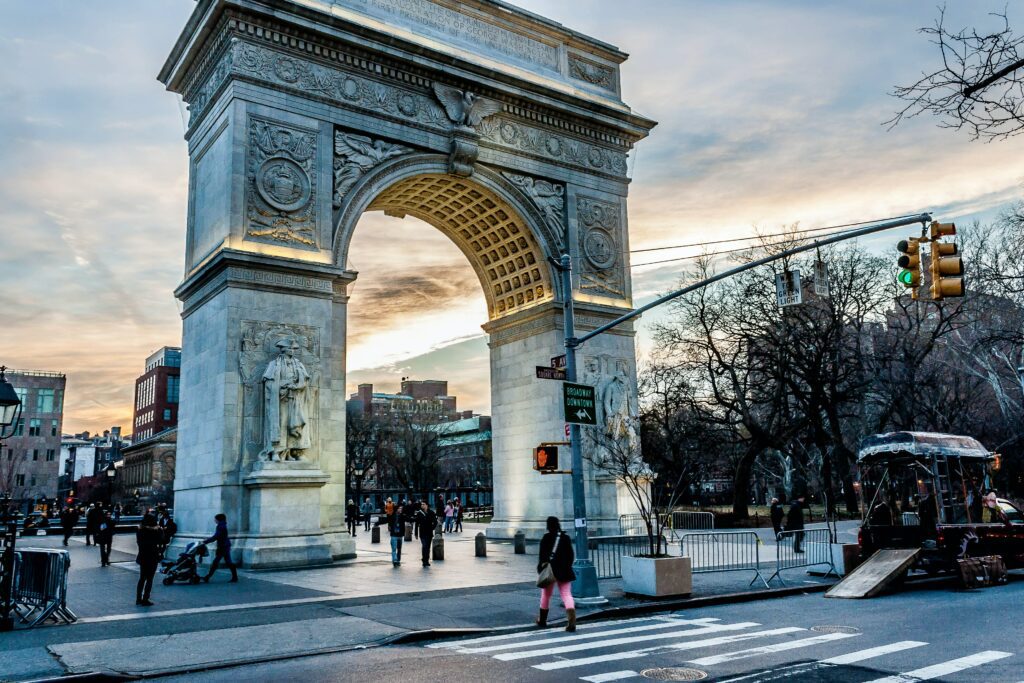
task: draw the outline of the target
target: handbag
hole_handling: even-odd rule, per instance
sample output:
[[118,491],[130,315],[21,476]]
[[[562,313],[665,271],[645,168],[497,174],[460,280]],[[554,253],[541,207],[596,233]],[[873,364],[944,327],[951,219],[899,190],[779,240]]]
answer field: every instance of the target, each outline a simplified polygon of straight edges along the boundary
[[545,563],[540,570],[536,583],[537,587],[541,588],[545,588],[557,582],[551,565],[554,560],[558,545],[561,537],[561,533],[559,533],[554,544],[549,562]]

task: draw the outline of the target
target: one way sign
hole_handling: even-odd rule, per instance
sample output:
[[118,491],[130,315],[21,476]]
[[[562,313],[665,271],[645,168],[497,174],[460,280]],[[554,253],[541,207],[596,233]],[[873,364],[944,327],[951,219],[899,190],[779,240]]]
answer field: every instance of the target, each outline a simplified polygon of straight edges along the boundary
[[563,402],[565,422],[585,425],[596,425],[597,422],[594,387],[587,385],[576,384],[565,382],[563,386]]

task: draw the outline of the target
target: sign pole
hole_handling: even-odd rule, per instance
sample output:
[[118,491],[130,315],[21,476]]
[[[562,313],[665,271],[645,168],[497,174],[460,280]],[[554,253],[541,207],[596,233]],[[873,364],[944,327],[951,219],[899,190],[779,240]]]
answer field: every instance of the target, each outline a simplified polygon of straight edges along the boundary
[[[570,429],[572,484],[575,536],[575,558],[573,569],[577,577],[574,583],[574,592],[578,602],[582,604],[600,604],[608,601],[600,594],[597,578],[596,568],[589,558],[582,452],[581,433],[580,425],[572,422]],[[566,253],[561,256],[560,265],[563,299],[563,313],[565,344],[565,366],[566,382],[577,382],[576,349],[570,255]]]

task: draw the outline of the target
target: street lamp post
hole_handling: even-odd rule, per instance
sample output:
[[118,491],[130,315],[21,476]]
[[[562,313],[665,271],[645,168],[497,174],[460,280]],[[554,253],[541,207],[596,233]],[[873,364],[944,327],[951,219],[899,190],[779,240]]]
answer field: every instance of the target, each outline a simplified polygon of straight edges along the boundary
[[[11,512],[12,498],[11,491],[4,491],[0,497],[0,513],[2,513],[3,537],[3,549],[0,564],[2,571],[0,578],[0,631],[12,631],[14,626],[12,597],[15,548],[17,535],[17,515]],[[6,366],[0,366],[0,453],[2,453],[3,440],[13,435],[22,407],[21,401],[13,387],[5,378]]]
[[355,502],[357,506],[360,506],[362,501],[361,490],[362,482],[365,475],[365,466],[361,463],[356,463],[353,467],[353,475],[356,481]]

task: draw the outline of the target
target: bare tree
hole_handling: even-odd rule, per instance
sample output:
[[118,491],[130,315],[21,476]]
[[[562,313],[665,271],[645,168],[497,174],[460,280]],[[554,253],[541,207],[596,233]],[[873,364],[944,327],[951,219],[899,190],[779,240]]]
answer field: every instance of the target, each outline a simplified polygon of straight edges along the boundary
[[1024,36],[1015,36],[1005,12],[990,14],[998,20],[998,26],[989,32],[979,32],[977,28],[965,28],[955,32],[947,27],[944,6],[934,25],[920,29],[938,48],[941,66],[930,72],[922,72],[922,77],[911,85],[895,87],[892,94],[906,103],[887,123],[891,128],[905,120],[926,113],[938,117],[940,127],[967,131],[973,139],[997,140],[1024,132],[1024,70]]
[[435,424],[431,416],[426,417],[414,412],[396,412],[388,416],[384,432],[384,443],[383,452],[388,465],[399,484],[408,490],[427,492],[438,483],[438,464],[441,454],[439,442],[440,432],[432,428]]
[[16,477],[22,471],[22,467],[27,459],[27,450],[8,448],[5,455],[0,448],[0,494],[10,494],[14,498],[14,492]]

